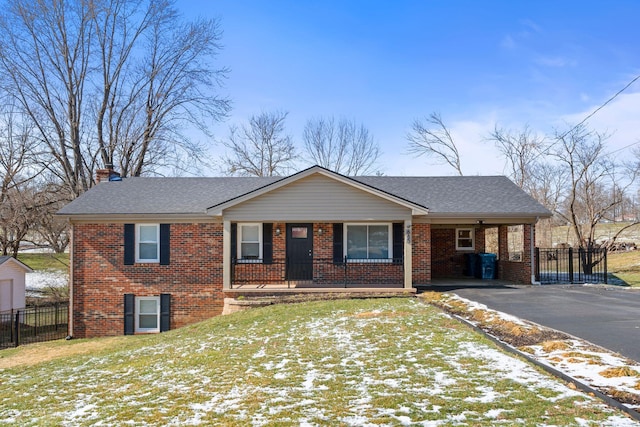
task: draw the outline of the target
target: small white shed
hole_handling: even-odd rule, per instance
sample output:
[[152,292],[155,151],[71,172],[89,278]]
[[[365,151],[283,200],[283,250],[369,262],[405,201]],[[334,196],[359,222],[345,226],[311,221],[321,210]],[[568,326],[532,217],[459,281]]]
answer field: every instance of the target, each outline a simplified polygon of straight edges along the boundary
[[33,272],[31,268],[14,258],[9,256],[0,256],[0,312],[24,308],[26,304],[25,301],[25,275],[29,272]]

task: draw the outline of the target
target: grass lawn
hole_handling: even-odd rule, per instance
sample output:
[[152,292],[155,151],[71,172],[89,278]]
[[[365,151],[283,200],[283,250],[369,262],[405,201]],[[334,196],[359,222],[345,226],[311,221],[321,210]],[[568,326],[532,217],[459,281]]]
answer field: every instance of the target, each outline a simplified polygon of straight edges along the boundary
[[635,251],[613,252],[608,254],[607,261],[608,272],[633,287],[640,287],[640,250]]
[[344,300],[270,306],[226,316],[158,335],[53,342],[0,352],[0,424],[37,425],[162,425],[289,426],[339,425],[348,426],[401,425],[437,426],[442,425],[638,425],[592,397],[571,388],[518,359],[501,352],[492,343],[428,304],[409,298],[390,299]]
[[51,271],[55,271],[67,274],[69,266],[69,253],[56,254],[52,253],[19,253],[17,258],[22,262],[31,268],[36,271],[46,270]]

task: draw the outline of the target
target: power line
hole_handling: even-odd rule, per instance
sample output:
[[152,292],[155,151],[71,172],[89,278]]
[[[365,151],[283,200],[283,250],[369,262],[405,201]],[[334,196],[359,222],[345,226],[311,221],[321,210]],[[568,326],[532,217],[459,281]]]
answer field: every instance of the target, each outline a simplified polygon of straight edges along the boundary
[[558,140],[563,139],[567,135],[572,132],[583,124],[611,102],[627,89],[638,80],[640,79],[640,74],[633,79],[626,85],[612,96],[605,102],[588,115],[580,122],[564,133],[556,138]]

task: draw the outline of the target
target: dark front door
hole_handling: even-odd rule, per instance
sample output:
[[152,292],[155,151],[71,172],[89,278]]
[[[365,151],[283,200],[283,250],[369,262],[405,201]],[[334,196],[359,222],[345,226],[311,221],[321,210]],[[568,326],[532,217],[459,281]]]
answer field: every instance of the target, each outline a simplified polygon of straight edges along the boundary
[[313,228],[312,224],[287,224],[286,231],[287,275],[287,280],[312,280],[313,276]]

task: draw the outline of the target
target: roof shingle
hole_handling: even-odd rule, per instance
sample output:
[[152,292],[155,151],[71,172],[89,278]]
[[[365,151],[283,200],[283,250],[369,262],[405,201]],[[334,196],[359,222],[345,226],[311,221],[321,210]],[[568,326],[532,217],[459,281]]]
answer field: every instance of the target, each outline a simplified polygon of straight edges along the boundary
[[[57,214],[68,215],[191,214],[204,214],[206,209],[263,187],[282,179],[278,177],[225,177],[203,178],[124,178],[118,182],[102,182],[60,210]],[[461,215],[465,214],[549,216],[550,212],[504,176],[443,177],[403,177],[369,176],[352,178],[353,180],[378,189],[429,209],[429,215]]]

